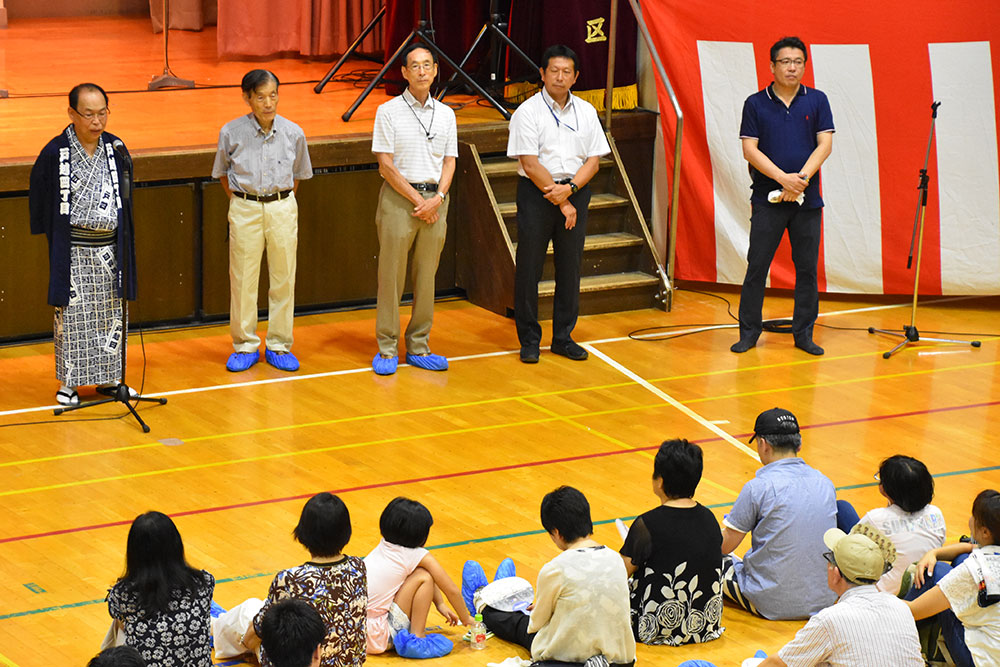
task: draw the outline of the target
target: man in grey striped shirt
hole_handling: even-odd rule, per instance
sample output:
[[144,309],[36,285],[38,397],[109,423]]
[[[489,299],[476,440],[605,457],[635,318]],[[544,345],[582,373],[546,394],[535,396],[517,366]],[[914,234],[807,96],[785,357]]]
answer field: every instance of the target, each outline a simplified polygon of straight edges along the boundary
[[298,125],[277,114],[279,79],[269,70],[256,69],[246,73],[241,84],[243,97],[252,112],[225,124],[221,130],[212,177],[218,178],[229,199],[229,243],[231,291],[230,330],[235,350],[225,365],[230,372],[244,372],[259,361],[260,339],[256,331],[259,272],[263,253],[266,246],[269,272],[268,312],[269,318],[265,358],[268,364],[285,371],[297,371],[300,363],[291,352],[294,309],[294,289],[297,247],[297,204],[295,193],[299,181],[312,177],[312,168],[304,133]]
[[878,591],[874,584],[890,568],[895,558],[895,549],[890,541],[872,526],[858,524],[848,535],[833,527],[824,534],[824,541],[830,550],[823,554],[827,561],[828,587],[839,596],[837,603],[818,612],[779,652],[760,663],[760,667],[804,667],[818,665],[865,667],[924,667],[917,630],[905,602],[888,593]]
[[407,258],[412,247],[413,302],[410,319],[404,334],[407,364],[434,372],[448,370],[447,357],[430,352],[429,337],[433,319],[435,276],[441,251],[445,242],[450,189],[458,155],[456,118],[453,109],[430,96],[430,89],[438,73],[438,65],[432,52],[417,43],[404,50],[402,73],[409,86],[403,93],[378,107],[374,123],[372,145],[384,182],[380,191],[376,220],[379,245],[376,338],[379,349],[372,361],[373,372],[380,375],[391,375],[397,371],[400,327],[399,306],[406,278]]

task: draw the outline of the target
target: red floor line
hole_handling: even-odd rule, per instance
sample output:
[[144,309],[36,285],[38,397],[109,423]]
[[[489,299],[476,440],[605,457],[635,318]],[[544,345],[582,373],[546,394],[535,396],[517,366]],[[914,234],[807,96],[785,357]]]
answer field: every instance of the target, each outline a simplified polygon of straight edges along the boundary
[[[400,480],[388,481],[333,490],[329,492],[338,494],[469,476],[596,458],[627,454],[657,449],[659,445],[647,446],[535,461]],[[980,403],[865,417],[801,426],[802,430],[830,427],[872,421],[876,421],[1000,405],[1000,400]],[[191,516],[310,498],[318,491],[308,493],[184,511],[172,513],[172,517]],[[47,532],[0,538],[0,544],[128,525],[131,519],[113,522],[61,529]],[[718,436],[693,441],[702,444],[722,440]],[[748,438],[751,433],[734,436],[740,439]]]

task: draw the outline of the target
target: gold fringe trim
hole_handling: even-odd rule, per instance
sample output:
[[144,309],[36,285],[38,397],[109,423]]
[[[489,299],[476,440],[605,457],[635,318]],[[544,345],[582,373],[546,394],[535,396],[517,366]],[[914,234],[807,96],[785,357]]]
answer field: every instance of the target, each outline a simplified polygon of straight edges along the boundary
[[[612,93],[612,110],[630,110],[638,107],[638,93],[636,84],[626,86],[614,87]],[[505,89],[505,97],[509,102],[520,103],[536,93],[541,87],[539,83],[519,82],[508,84]],[[600,112],[604,110],[605,89],[596,89],[583,91],[573,91],[574,95],[590,103]]]

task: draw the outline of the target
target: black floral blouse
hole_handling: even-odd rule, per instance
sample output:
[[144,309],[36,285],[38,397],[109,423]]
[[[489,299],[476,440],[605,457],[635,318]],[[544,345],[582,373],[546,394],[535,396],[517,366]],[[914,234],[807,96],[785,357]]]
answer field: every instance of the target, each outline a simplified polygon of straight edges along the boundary
[[124,625],[126,644],[135,648],[141,653],[148,667],[207,667],[211,665],[211,625],[210,610],[215,581],[210,573],[201,570],[201,583],[192,593],[179,588],[172,593],[167,611],[150,616],[139,606],[137,594],[120,581],[109,592],[107,600],[110,615]]

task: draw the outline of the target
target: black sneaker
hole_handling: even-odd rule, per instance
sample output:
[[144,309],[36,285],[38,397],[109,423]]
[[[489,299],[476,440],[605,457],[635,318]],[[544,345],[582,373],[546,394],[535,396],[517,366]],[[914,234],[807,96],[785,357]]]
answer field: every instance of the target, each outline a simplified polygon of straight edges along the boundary
[[568,342],[559,344],[553,343],[550,348],[552,353],[566,357],[572,360],[579,361],[586,360],[589,355],[586,349],[570,339]]

